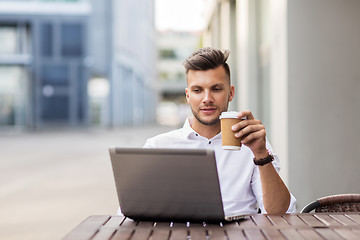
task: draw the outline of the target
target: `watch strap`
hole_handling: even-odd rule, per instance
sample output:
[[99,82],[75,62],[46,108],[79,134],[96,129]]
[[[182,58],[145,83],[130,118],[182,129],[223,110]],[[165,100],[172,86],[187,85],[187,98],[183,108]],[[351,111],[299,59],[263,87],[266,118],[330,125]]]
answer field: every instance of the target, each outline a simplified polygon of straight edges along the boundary
[[262,166],[271,162],[275,159],[274,158],[272,154],[269,154],[268,156],[262,159],[258,159],[258,160],[254,158],[253,157],[253,161],[255,165],[259,165]]

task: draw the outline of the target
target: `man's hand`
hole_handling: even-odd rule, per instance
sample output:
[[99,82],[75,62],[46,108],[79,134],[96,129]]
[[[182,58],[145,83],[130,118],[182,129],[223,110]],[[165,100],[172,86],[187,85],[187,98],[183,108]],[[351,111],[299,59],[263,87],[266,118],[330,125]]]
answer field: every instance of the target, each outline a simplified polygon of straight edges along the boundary
[[256,159],[261,159],[267,157],[268,153],[266,147],[266,133],[265,128],[262,124],[260,120],[255,119],[251,111],[247,110],[248,111],[243,111],[238,113],[238,118],[246,117],[246,120],[242,120],[242,121],[232,126],[232,130],[237,133],[235,133],[235,137],[242,139],[242,144],[243,144],[251,149]]
[[[262,185],[263,199],[265,210],[270,214],[282,214],[286,212],[290,203],[290,193],[272,164],[266,164],[263,166],[259,166],[260,177]],[[242,139],[242,144],[243,144],[251,149],[256,159],[262,159],[268,156],[268,154],[266,147],[266,131],[260,120],[255,119],[250,111],[238,112],[238,118],[246,117],[246,119],[232,126],[232,130],[235,132],[235,136]]]

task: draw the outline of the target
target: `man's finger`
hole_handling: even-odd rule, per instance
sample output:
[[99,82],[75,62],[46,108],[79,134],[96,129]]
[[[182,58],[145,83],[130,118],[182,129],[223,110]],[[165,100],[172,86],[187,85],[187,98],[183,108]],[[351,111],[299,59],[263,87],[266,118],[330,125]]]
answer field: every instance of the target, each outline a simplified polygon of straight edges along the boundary
[[237,123],[232,126],[232,130],[235,131],[239,131],[241,129],[247,127],[245,126],[254,125],[260,125],[262,124],[260,120],[254,119],[250,120],[243,120],[238,123]]
[[235,137],[243,137],[249,134],[264,130],[265,130],[265,127],[262,125],[250,125],[242,129],[237,133],[236,132]]
[[249,142],[250,142],[257,139],[261,139],[265,137],[266,136],[266,132],[265,129],[262,129],[262,130],[255,132],[252,133],[248,135],[241,140],[241,143],[246,144]]
[[248,119],[254,119],[254,117],[250,110],[244,110],[246,111],[239,112],[238,115],[239,118],[246,117]]

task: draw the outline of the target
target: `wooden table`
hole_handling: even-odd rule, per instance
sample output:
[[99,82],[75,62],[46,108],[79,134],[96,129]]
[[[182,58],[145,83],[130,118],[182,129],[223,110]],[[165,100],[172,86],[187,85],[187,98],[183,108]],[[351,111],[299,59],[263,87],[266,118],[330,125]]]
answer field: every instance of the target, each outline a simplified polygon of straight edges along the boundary
[[235,239],[304,239],[360,239],[360,213],[310,213],[300,214],[271,215],[252,215],[247,219],[236,222],[219,224],[191,223],[143,222],[138,222],[119,216],[91,216],[84,221],[63,239],[68,240],[72,239],[79,240],[92,239],[90,240],[105,239],[110,240],[125,239],[129,239],[133,240],[140,239],[168,239],[172,240],[180,239],[184,240],[203,239],[224,239],[228,240]]

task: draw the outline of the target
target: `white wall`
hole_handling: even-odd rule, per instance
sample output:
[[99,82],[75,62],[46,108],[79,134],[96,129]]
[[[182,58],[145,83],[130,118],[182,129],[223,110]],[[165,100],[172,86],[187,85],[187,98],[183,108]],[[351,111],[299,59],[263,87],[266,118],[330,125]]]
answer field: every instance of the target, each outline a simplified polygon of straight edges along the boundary
[[343,193],[360,192],[360,176],[359,172],[360,166],[360,29],[360,0],[288,0],[288,71],[289,125],[289,178],[291,190],[298,200],[298,211],[307,203],[317,198],[325,195]]
[[[239,109],[250,108],[253,112],[262,114],[270,119],[266,127],[271,136],[271,142],[276,153],[280,156],[282,169],[280,174],[298,201],[298,210],[308,203],[322,196],[341,193],[360,192],[358,188],[360,163],[360,127],[357,125],[360,119],[360,27],[360,0],[271,0],[267,2],[248,0],[236,0],[236,48],[230,50],[237,55],[236,67],[238,78],[237,104]],[[269,60],[269,92],[270,109],[268,116],[259,109],[261,102],[257,102],[258,89],[256,83],[260,69],[255,65],[261,63],[253,60],[255,54],[265,49],[267,54],[262,56]],[[217,18],[218,12],[212,11],[209,25],[204,42],[210,42],[212,46],[217,46],[217,41],[207,41],[213,36],[219,37],[217,25],[223,27],[224,19]],[[262,25],[264,32],[268,34],[265,42],[268,48],[254,48],[254,44],[257,40],[252,31],[258,26],[257,22],[265,17],[257,14],[267,14],[269,21]],[[253,10],[265,3],[269,6],[261,9],[260,13]],[[228,36],[221,36],[221,40],[226,40]]]
[[[250,0],[238,0],[236,5],[237,9],[237,37],[238,41],[237,50],[238,60],[237,65],[237,69],[239,73],[238,84],[238,101],[239,109],[250,109],[266,126],[268,137],[276,154],[280,157],[281,163],[281,169],[280,174],[285,183],[288,184],[288,130],[287,125],[288,121],[287,76],[287,53],[286,0],[271,0],[265,2]],[[262,39],[258,39],[259,35],[259,31],[262,31]],[[264,15],[259,17],[260,12]]]

